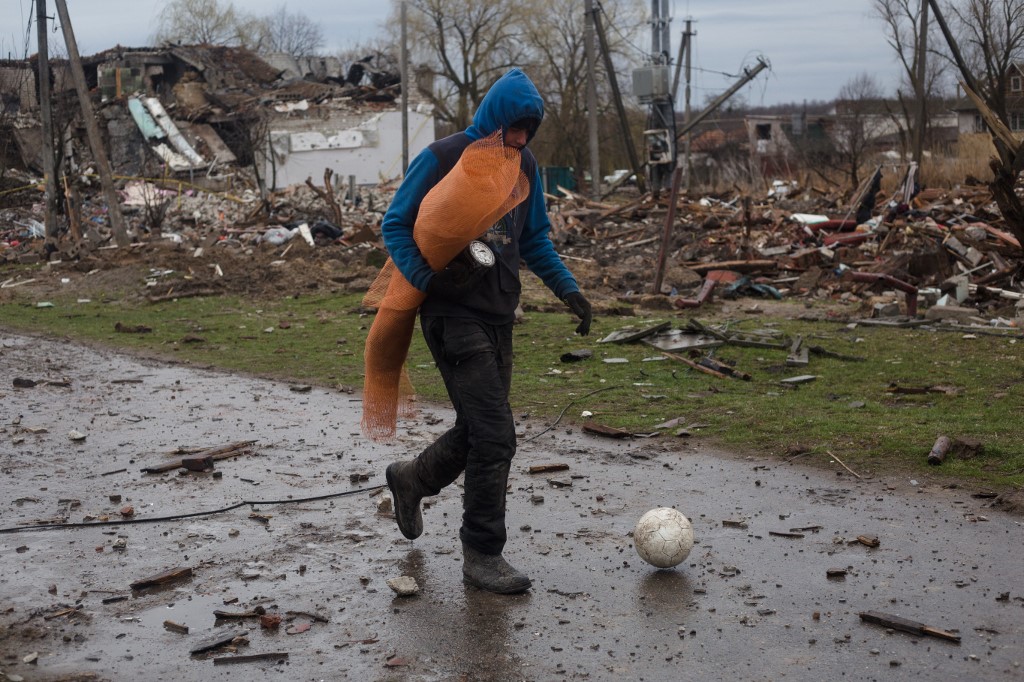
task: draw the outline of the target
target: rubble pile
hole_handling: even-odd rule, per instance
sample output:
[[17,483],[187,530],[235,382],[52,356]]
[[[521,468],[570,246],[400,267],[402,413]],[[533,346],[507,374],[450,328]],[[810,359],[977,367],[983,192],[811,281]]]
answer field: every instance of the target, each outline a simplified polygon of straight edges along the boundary
[[[396,116],[400,81],[369,56],[343,68],[338,60],[259,56],[238,48],[171,46],[158,50],[117,48],[86,59],[117,183],[117,201],[128,235],[118,240],[81,126],[70,126],[59,181],[58,235],[46,237],[39,131],[32,89],[11,87],[31,71],[28,62],[0,63],[0,84],[15,115],[0,122],[0,289],[59,280],[65,270],[88,273],[98,288],[110,288],[121,270],[121,290],[151,299],[223,293],[270,295],[314,289],[364,288],[386,258],[378,229],[399,177],[401,152],[383,119]],[[981,184],[919,191],[913,172],[889,196],[881,195],[881,167],[847,200],[803,188],[788,180],[773,181],[766,192],[679,196],[672,212],[665,194],[639,194],[635,186],[613,183],[611,198],[597,202],[558,186],[549,197],[553,241],[589,294],[619,304],[687,311],[733,297],[848,303],[851,314],[901,324],[927,318],[975,325],[1020,327],[1024,314],[1020,233],[1007,228],[989,187]],[[357,178],[374,153],[375,182]],[[56,92],[68,94],[66,77],[58,70]],[[433,129],[432,119],[423,118],[417,129]],[[43,264],[41,272],[23,267]]]
[[[697,307],[715,296],[844,301],[870,317],[908,320],[914,317],[1012,327],[1024,325],[1024,254],[1016,237],[1001,227],[999,212],[986,187],[970,186],[947,190],[930,189],[920,192],[906,205],[883,197],[872,202],[867,220],[855,221],[853,212],[831,201],[796,192],[783,197],[769,196],[756,203],[746,196],[683,198],[676,208],[677,223],[670,228],[662,290],[654,294],[655,272],[664,238],[667,205],[649,195],[616,204],[595,202],[574,194],[554,203],[553,218],[563,254],[582,261],[573,265],[574,272],[587,271],[620,300],[677,309]],[[701,300],[700,291],[715,293]]]
[[[881,198],[865,223],[845,218],[835,206],[797,194],[754,201],[745,196],[681,198],[669,233],[662,290],[654,293],[654,276],[664,240],[667,199],[621,192],[602,203],[577,195],[549,196],[553,240],[585,288],[596,297],[644,307],[683,309],[713,304],[716,299],[742,297],[850,303],[852,314],[897,323],[923,319],[1002,327],[1020,327],[1024,313],[1021,247],[1010,233],[1000,228],[998,211],[984,187],[963,187],[952,190],[925,190],[904,206]],[[179,273],[154,288],[153,279],[138,282],[145,295],[201,293],[269,293],[322,287],[363,288],[386,256],[379,238],[379,223],[395,186],[361,187],[353,199],[335,197],[338,213],[325,200],[325,190],[311,183],[272,193],[264,203],[254,190],[216,194],[193,189],[175,191],[138,181],[123,186],[123,209],[133,224],[143,224],[158,200],[166,209],[160,227],[133,234],[136,243],[126,250],[111,247],[103,222],[104,206],[99,192],[82,200],[83,223],[90,224],[76,254],[66,238],[49,258],[52,269],[109,270],[131,263]],[[0,260],[9,264],[40,262],[46,258],[39,203],[0,210]],[[1,284],[10,287],[31,273],[13,270]]]

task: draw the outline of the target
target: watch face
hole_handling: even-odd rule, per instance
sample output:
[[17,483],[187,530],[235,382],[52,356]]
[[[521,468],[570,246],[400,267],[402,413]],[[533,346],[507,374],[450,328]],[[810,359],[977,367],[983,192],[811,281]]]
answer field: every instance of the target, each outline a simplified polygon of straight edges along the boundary
[[471,257],[481,266],[489,267],[493,265],[495,261],[495,255],[487,245],[479,241],[472,241],[468,247],[468,251]]

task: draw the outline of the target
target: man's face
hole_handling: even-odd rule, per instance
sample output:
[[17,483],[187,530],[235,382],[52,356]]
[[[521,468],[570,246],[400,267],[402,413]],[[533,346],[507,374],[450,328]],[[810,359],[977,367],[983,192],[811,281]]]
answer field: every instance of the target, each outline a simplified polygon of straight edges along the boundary
[[504,140],[505,145],[521,150],[526,146],[529,138],[529,131],[524,128],[517,127],[513,125],[507,128],[505,133]]

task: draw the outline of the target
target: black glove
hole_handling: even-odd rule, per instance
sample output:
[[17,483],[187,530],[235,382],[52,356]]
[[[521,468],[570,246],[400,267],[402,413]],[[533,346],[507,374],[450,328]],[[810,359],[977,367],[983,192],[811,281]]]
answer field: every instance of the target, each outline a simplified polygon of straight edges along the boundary
[[582,336],[588,336],[593,317],[591,305],[579,291],[568,293],[563,300],[566,305],[582,320],[575,331]]
[[443,269],[435,273],[428,283],[426,292],[428,296],[437,296],[452,300],[460,300],[474,289],[488,272],[488,268],[471,266],[461,259],[456,259]]

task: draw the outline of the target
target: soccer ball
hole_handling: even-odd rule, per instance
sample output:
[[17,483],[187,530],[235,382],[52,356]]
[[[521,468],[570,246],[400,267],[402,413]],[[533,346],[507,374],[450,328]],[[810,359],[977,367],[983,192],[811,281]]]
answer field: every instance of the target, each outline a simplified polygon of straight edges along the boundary
[[689,555],[694,543],[692,525],[685,515],[672,508],[663,507],[653,509],[645,513],[639,520],[634,531],[634,544],[640,557],[651,565],[661,568],[668,568],[678,565]]

